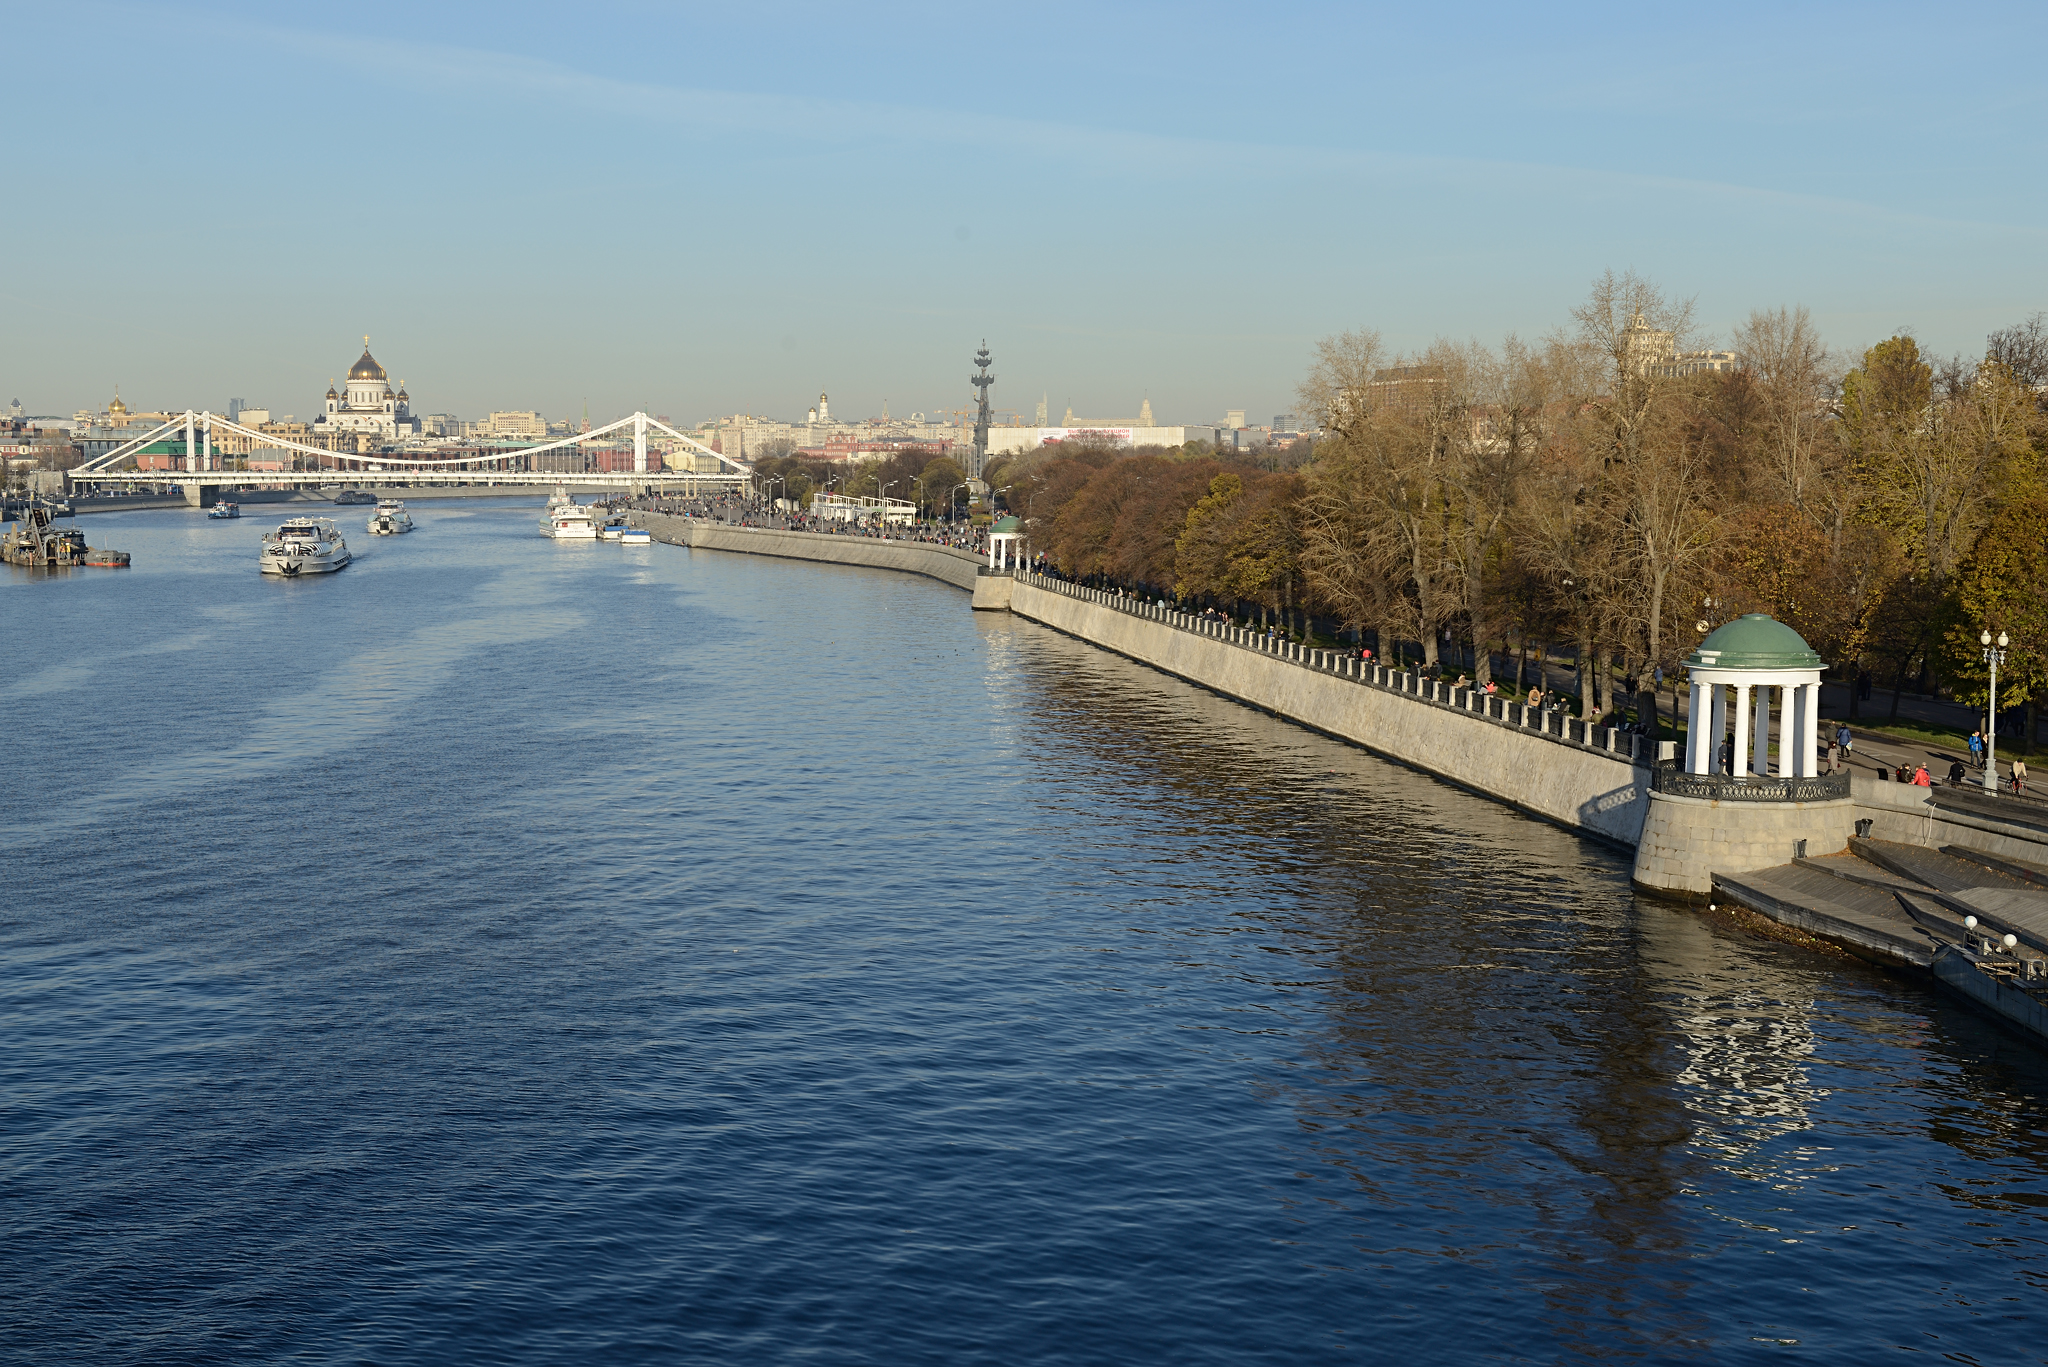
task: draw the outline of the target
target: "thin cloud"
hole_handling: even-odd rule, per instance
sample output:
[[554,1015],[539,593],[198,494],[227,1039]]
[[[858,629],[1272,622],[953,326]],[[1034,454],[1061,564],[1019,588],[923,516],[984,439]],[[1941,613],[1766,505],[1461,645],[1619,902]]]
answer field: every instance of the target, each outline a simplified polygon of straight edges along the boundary
[[1243,175],[1295,178],[1308,185],[1440,178],[1511,205],[1518,195],[1609,197],[1640,201],[1659,195],[1879,224],[2041,238],[2048,229],[2033,225],[1932,216],[1849,198],[1798,193],[1736,183],[1628,173],[1557,164],[1385,153],[1342,148],[1186,138],[1039,120],[928,109],[882,102],[711,90],[626,79],[496,50],[323,33],[319,31],[215,20],[239,41],[256,42],[429,93],[457,87],[524,102],[546,102],[585,112],[596,110],[699,137],[761,136],[794,138],[810,145],[846,146],[881,141],[951,146],[982,152],[1000,150],[1054,162],[1076,175],[1090,173],[1131,181]]

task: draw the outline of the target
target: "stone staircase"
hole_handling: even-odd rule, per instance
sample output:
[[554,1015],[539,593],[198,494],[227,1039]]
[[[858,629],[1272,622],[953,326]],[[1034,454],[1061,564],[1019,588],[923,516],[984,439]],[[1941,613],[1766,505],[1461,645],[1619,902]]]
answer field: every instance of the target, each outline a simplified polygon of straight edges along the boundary
[[1862,958],[1911,972],[1922,972],[2010,1023],[2038,1043],[2048,1044],[2048,866],[1951,845],[1937,849],[1858,837],[1844,854],[1796,858],[1788,864],[1737,874],[1714,875],[1714,902],[1737,906],[1828,941]]

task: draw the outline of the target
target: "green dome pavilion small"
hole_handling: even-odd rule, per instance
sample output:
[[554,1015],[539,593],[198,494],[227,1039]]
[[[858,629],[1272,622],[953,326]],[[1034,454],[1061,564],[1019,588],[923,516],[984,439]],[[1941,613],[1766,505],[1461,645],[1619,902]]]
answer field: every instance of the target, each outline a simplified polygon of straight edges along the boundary
[[1014,515],[1005,515],[992,525],[988,536],[989,570],[998,572],[1014,571],[1023,567],[1021,542],[1024,535],[1022,520]]
[[1752,613],[1724,624],[1706,636],[1687,659],[1692,689],[1685,771],[1702,775],[1723,772],[1722,751],[1733,723],[1730,771],[1734,776],[1768,776],[1772,772],[1769,758],[1771,690],[1778,690],[1780,740],[1777,776],[1787,778],[1817,778],[1821,658],[1794,629],[1766,614]]

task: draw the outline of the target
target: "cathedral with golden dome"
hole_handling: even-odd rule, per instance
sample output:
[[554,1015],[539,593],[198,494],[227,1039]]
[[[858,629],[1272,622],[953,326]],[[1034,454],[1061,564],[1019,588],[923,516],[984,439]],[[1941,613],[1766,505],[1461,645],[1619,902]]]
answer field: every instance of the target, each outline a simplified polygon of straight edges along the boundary
[[409,414],[409,397],[402,383],[394,390],[383,367],[375,360],[369,349],[369,338],[365,335],[363,354],[348,372],[345,390],[338,393],[331,383],[325,397],[324,412],[311,424],[316,435],[360,434],[386,441],[400,441],[420,435],[421,423]]

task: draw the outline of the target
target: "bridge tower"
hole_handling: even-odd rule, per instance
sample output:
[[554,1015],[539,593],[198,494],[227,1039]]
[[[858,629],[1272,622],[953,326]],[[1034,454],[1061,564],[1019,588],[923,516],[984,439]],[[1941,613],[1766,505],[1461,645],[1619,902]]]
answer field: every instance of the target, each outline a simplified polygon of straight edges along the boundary
[[972,466],[968,473],[970,479],[980,481],[984,479],[991,414],[988,391],[996,379],[988,371],[991,355],[984,340],[975,358],[980,371],[969,379],[978,392],[978,400],[974,438],[974,451]]
[[634,415],[634,462],[633,469],[636,474],[645,474],[647,470],[647,453],[646,446],[648,419],[644,411],[637,411]]
[[187,473],[199,473],[199,468],[195,439],[193,413],[187,409],[184,420],[185,466]]

